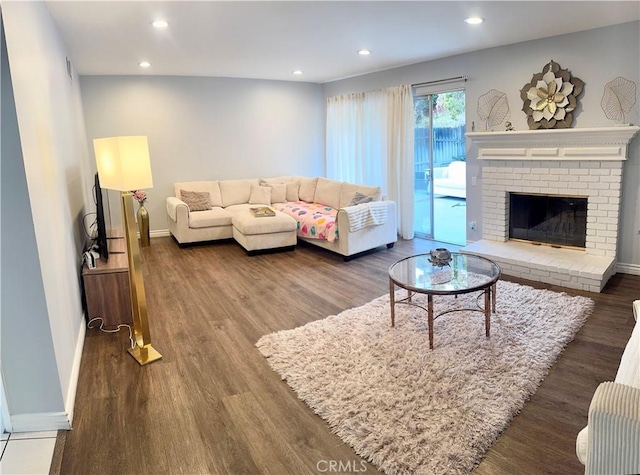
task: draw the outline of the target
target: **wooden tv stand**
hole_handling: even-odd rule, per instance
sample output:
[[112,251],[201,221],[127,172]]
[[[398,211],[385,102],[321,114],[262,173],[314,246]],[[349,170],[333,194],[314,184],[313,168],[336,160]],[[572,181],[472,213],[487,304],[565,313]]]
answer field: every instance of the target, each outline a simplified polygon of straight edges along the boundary
[[87,307],[88,322],[97,317],[102,318],[104,328],[109,329],[115,328],[120,324],[132,325],[132,312],[129,277],[128,262],[125,239],[122,232],[112,232],[108,240],[109,255],[108,260],[98,259],[95,269],[90,269],[84,263],[82,271]]

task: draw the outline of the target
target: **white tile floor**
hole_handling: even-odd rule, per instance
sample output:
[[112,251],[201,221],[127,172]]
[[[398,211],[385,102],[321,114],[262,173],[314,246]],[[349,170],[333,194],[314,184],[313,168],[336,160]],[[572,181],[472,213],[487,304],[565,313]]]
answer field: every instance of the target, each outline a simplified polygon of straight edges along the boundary
[[48,474],[52,459],[57,433],[56,431],[41,432],[15,433],[10,434],[4,433],[1,436],[0,447],[0,474],[4,475],[33,474]]

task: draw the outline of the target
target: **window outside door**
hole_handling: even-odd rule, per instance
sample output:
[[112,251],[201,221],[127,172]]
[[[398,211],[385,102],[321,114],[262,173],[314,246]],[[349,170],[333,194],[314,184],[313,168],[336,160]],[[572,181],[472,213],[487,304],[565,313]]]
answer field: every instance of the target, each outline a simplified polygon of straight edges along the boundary
[[466,157],[465,134],[465,90],[457,90],[432,94],[418,95],[414,96],[414,151],[415,173],[414,186],[415,216],[414,227],[416,236],[461,245],[466,244]]

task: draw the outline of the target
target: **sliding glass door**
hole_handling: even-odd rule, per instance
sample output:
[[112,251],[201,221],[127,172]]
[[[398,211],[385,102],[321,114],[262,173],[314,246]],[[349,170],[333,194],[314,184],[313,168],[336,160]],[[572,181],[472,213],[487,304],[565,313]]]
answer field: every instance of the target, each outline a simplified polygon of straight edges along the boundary
[[465,134],[465,90],[450,91],[414,96],[414,150],[415,173],[414,186],[415,216],[414,227],[416,236],[462,245],[466,243],[466,157]]
[[429,239],[433,239],[433,189],[432,185],[433,167],[432,129],[433,103],[433,95],[414,96],[414,217],[414,231],[416,236]]

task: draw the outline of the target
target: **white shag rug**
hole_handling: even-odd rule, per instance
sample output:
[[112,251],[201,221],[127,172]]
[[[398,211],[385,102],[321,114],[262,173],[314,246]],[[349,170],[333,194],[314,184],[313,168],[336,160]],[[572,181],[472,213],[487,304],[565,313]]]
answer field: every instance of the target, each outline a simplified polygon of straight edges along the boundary
[[[434,350],[429,350],[426,311],[400,303],[396,307],[396,327],[390,327],[389,296],[385,295],[366,304],[300,327],[263,336],[256,345],[272,367],[317,414],[327,421],[334,432],[360,455],[388,474],[436,474],[469,473],[537,388],[563,349],[572,339],[592,311],[592,299],[498,281],[496,313],[491,316],[491,338],[485,338],[484,313],[464,311],[447,314],[436,319],[434,326]],[[434,314],[455,307],[474,307],[478,293],[453,296],[434,296]],[[406,296],[406,291],[397,291],[397,299]],[[426,302],[427,296],[416,296]]]

